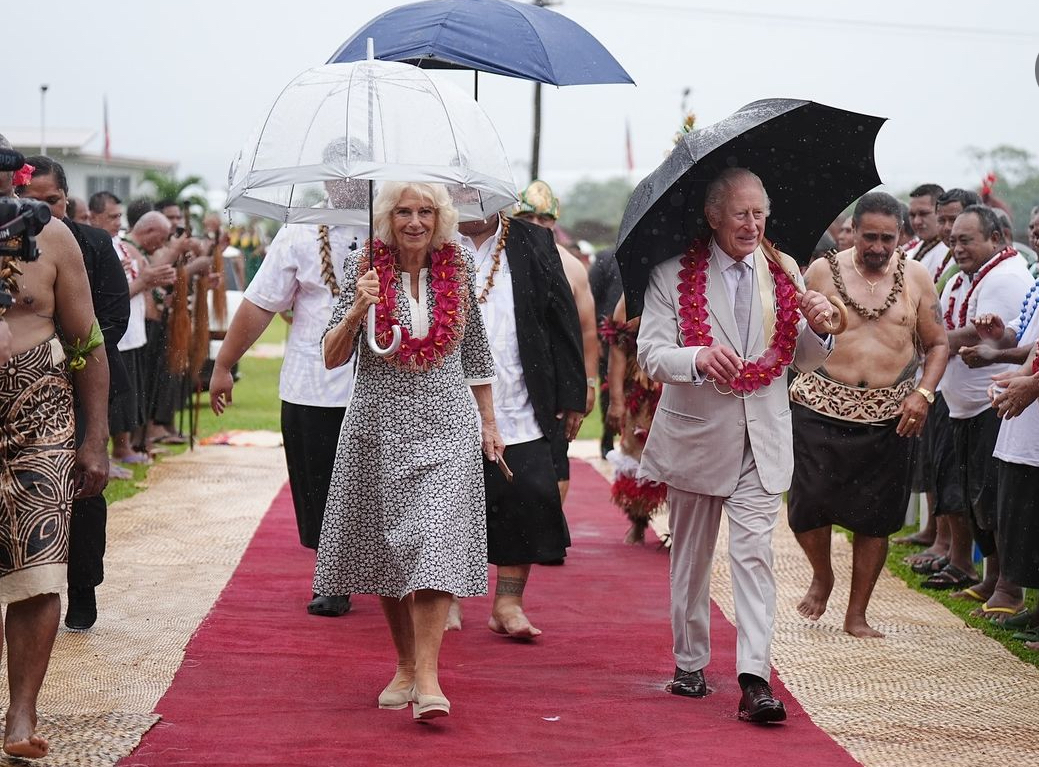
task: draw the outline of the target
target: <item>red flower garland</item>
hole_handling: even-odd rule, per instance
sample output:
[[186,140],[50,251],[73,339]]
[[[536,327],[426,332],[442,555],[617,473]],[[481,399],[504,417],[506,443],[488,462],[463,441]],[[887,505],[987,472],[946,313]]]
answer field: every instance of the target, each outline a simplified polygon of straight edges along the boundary
[[1039,375],[1039,341],[1037,341],[1036,348],[1036,354],[1033,360],[1032,367],[1032,371],[1033,375]]
[[615,504],[627,513],[632,520],[647,520],[667,499],[667,486],[663,483],[637,479],[629,474],[618,472],[611,487],[611,498]]
[[[792,363],[798,334],[798,325],[801,315],[798,307],[797,288],[781,266],[767,258],[768,267],[775,283],[776,323],[772,341],[761,357],[754,361],[747,361],[739,375],[730,385],[734,391],[749,393],[768,385],[784,373],[786,367]],[[706,296],[706,282],[710,251],[704,240],[695,240],[681,260],[682,269],[679,273],[679,316],[684,346],[712,346],[714,341],[708,319],[708,304]]]
[[1017,255],[1017,251],[1011,246],[1007,246],[984,267],[979,271],[973,280],[960,308],[958,319],[958,325],[954,324],[953,311],[956,301],[956,292],[962,285],[965,276],[961,272],[957,277],[950,292],[949,304],[944,316],[947,330],[955,330],[966,326],[968,306],[969,301],[973,293],[984,277],[993,269],[1004,261]]
[[[387,358],[394,361],[400,367],[416,372],[424,372],[439,366],[456,348],[464,332],[466,315],[462,300],[466,293],[464,282],[468,274],[454,243],[447,242],[439,249],[432,252],[430,258],[431,286],[433,290],[433,320],[426,337],[419,339],[412,338],[407,328],[401,326],[401,343],[399,349]],[[374,266],[380,279],[380,301],[376,307],[375,335],[381,345],[387,346],[392,338],[391,317],[396,319],[396,253],[380,240],[374,240]]]

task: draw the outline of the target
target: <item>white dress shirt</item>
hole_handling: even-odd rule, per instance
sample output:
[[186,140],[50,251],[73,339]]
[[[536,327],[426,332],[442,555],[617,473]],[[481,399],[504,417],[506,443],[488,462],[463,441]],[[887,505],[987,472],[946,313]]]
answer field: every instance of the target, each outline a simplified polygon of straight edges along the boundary
[[[262,309],[273,312],[292,310],[293,315],[280,376],[279,396],[283,401],[300,405],[323,407],[346,407],[352,393],[355,370],[353,363],[330,370],[325,368],[321,347],[321,341],[336,301],[323,279],[317,225],[292,224],[282,227],[272,242],[256,274],[245,291],[244,298]],[[356,248],[363,244],[368,229],[362,227],[338,226],[329,230],[334,275],[341,283],[345,258],[356,258]]]
[[[537,422],[526,384],[519,354],[511,271],[505,249],[500,253],[500,266],[494,277],[494,287],[490,290],[484,303],[479,304],[492,354],[497,378],[492,387],[495,417],[500,435],[506,446],[533,441],[544,436]],[[474,287],[476,297],[481,295],[493,264],[493,252],[501,235],[501,224],[499,220],[498,229],[477,248],[471,238],[458,234],[458,241],[474,253],[476,267]]]
[[[1039,433],[1039,400],[1030,404],[1018,417],[1002,420],[993,456],[1005,462],[1039,467],[1039,442],[1036,438]],[[1039,312],[1035,312],[1031,317],[1018,344],[1018,348],[1025,347],[1034,348],[1039,337]],[[1020,316],[1007,326],[1016,332],[1020,330]]]
[[[994,268],[984,277],[970,297],[967,308],[967,324],[982,314],[998,314],[1006,324],[1017,318],[1023,297],[1034,281],[1029,274],[1026,261],[1019,255]],[[978,368],[969,368],[958,354],[950,358],[941,382],[941,390],[950,410],[950,417],[958,419],[968,419],[980,414],[991,405],[987,393],[992,376],[1016,368],[1010,364],[996,364]],[[961,307],[971,287],[972,279],[964,273],[964,278],[956,291],[957,276],[946,282],[939,307],[944,319],[950,300],[954,301],[952,317],[957,325]],[[974,275],[980,274],[984,266]]]
[[[727,310],[731,314],[735,305],[736,293],[740,278],[740,269],[736,266],[738,262],[726,253],[712,237],[709,247],[712,258],[717,259],[723,277],[726,294],[729,300]],[[707,380],[698,370],[696,364],[697,357],[702,350],[710,347],[688,347],[693,349],[691,377],[692,381],[695,385],[700,385]],[[751,254],[742,259],[748,268],[745,278],[749,279],[753,291],[758,291],[757,277],[755,273],[755,257]],[[833,349],[833,337],[828,335],[820,339],[821,344],[828,349]],[[711,312],[717,314],[717,307],[712,307]]]
[[[116,346],[119,351],[130,351],[146,345],[147,339],[145,320],[146,316],[146,296],[144,290],[130,298],[130,312],[126,330]],[[133,282],[139,275],[137,264],[133,261],[128,250],[120,237],[116,236],[113,240],[113,246],[120,259],[128,284]]]

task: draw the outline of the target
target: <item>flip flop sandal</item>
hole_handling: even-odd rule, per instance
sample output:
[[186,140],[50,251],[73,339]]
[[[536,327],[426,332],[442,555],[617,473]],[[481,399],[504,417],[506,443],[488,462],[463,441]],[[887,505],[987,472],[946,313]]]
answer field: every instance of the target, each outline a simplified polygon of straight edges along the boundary
[[985,597],[979,594],[974,588],[968,587],[950,595],[951,597],[971,601],[978,602],[983,604],[987,601]]
[[1022,611],[1022,607],[1013,608],[1009,607],[988,607],[984,605],[970,612],[971,616],[982,618],[987,620],[991,623],[1002,626],[1009,617],[1016,616]]
[[910,565],[911,569],[918,574],[931,574],[938,573],[949,564],[949,557],[942,555],[930,556],[924,559],[920,559]]
[[1022,611],[1022,612],[1008,619],[1004,622],[1004,626],[1008,628],[1023,629],[1027,631],[1039,631],[1039,615],[1035,612]]
[[974,586],[980,583],[979,579],[951,564],[947,564],[943,569],[926,579],[920,584],[922,588],[937,590],[963,589]]
[[[1039,641],[1039,629],[1018,632],[1013,634],[1011,638],[1015,640],[1027,642],[1035,642]],[[1004,622],[1004,628],[1006,625]]]

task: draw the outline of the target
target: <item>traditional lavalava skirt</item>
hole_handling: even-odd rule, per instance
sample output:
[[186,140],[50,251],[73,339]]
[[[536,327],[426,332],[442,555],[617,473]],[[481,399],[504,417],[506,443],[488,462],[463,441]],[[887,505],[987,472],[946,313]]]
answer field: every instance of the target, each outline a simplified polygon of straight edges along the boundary
[[57,593],[66,583],[69,520],[73,496],[73,474],[75,455],[75,437],[72,389],[61,345],[56,338],[14,356],[0,371],[0,603],[11,603],[48,593]]
[[897,406],[912,388],[912,381],[885,389],[859,389],[813,375],[814,381],[800,375],[791,390],[794,470],[788,500],[788,519],[791,529],[797,533],[835,524],[864,536],[885,537],[902,528],[910,494],[916,454],[915,441],[897,434]]

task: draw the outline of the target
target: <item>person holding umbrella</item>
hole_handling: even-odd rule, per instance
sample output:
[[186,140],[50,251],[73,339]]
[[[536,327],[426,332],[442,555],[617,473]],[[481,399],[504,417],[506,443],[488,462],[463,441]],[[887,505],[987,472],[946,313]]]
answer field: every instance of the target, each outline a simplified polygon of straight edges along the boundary
[[[234,382],[231,370],[280,312],[293,312],[280,376],[281,430],[300,544],[306,548],[317,550],[341,425],[353,386],[354,369],[351,365],[326,370],[318,344],[340,294],[346,260],[357,258],[355,252],[367,235],[367,227],[290,224],[280,229],[243,296],[215,360],[209,386],[211,408],[219,416],[232,401]],[[340,179],[324,182],[328,208],[367,207],[367,184],[362,181]],[[349,593],[313,596],[306,609],[310,615],[340,617],[352,609]],[[324,157],[330,159],[347,154],[345,142],[335,141],[326,148]]]
[[670,511],[672,624],[676,665],[670,693],[699,698],[709,693],[703,671],[710,660],[709,624],[711,563],[723,505],[729,518],[729,546],[738,634],[736,671],[742,692],[738,717],[752,722],[779,722],[787,713],[770,688],[770,648],[774,625],[776,595],[772,563],[771,536],[792,471],[790,415],[785,370],[792,362],[800,370],[813,370],[823,363],[833,345],[829,333],[833,305],[819,293],[805,290],[796,263],[763,239],[770,203],[760,177],[742,167],[722,170],[706,186],[703,209],[710,236],[693,242],[688,250],[652,268],[638,340],[638,361],[651,378],[665,385],[643,455],[639,476],[667,484]]
[[[326,368],[344,365],[354,354],[357,335],[370,306],[374,306],[374,343],[360,346],[355,389],[343,421],[320,538],[313,590],[318,595],[371,593],[379,595],[397,654],[396,673],[378,698],[379,708],[402,709],[414,702],[413,717],[420,720],[449,715],[450,705],[438,682],[438,657],[451,598],[484,594],[487,586],[487,544],[482,453],[490,462],[499,462],[505,448],[496,425],[490,384],[494,379],[494,366],[472,280],[473,255],[453,242],[459,216],[446,189],[440,184],[385,182],[373,204],[374,237],[371,245],[347,261],[340,294],[322,343]],[[401,334],[395,352],[386,347],[395,331]]]

